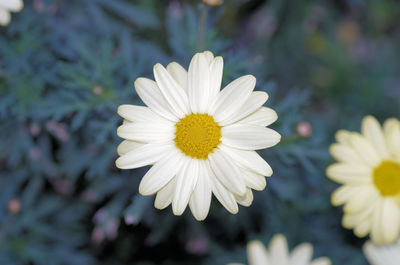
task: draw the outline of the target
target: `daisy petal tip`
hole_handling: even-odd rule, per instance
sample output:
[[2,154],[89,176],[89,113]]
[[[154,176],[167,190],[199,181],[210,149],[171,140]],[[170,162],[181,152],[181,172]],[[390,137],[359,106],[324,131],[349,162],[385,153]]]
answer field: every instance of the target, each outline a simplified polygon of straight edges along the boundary
[[139,82],[140,83],[146,79],[147,78],[141,77],[139,77],[135,79],[134,84],[135,88],[138,84],[139,86]]
[[370,115],[365,116],[362,120],[362,123],[371,122],[377,122],[377,120],[374,116]]
[[176,216],[181,216],[182,215],[184,211],[175,209],[173,207],[173,214]]
[[153,67],[154,76],[156,76],[156,73],[161,71],[165,70],[164,66],[159,63],[156,63]]
[[197,221],[201,222],[205,220],[208,214],[204,216],[205,215],[201,215],[193,214],[194,217]]
[[118,158],[115,162],[115,167],[119,169],[121,169],[119,165]]
[[336,207],[340,206],[341,204],[342,203],[338,202],[337,198],[335,196],[331,196],[330,200],[331,204],[332,205]]
[[152,192],[147,188],[149,187],[144,187],[144,184],[143,186],[142,181],[139,185],[139,194],[141,194],[143,196],[149,196],[154,194],[156,192]]
[[158,205],[155,201],[154,204],[153,204],[156,209],[161,210],[165,209],[167,207],[163,207],[160,205]]
[[270,147],[274,146],[280,143],[282,139],[281,133],[280,135],[278,132],[277,132],[273,130],[271,130],[271,132],[272,142]]
[[199,54],[202,54],[206,56],[210,56],[214,57],[214,55],[211,51],[207,50]]
[[123,117],[123,113],[124,113],[126,108],[130,106],[131,105],[125,104],[118,106],[117,111],[118,114],[122,117]]
[[332,167],[336,164],[331,164],[333,165],[328,166],[325,171],[325,173],[327,177],[328,178],[332,180],[332,171],[334,168]]
[[248,75],[243,76],[246,78],[250,81],[256,83],[256,77],[253,75],[250,74]]
[[237,206],[234,210],[233,208],[232,211],[229,211],[233,214],[238,214],[239,210]]
[[257,91],[257,93],[259,93],[264,99],[264,101],[267,101],[269,98],[269,94],[267,92],[263,91]]

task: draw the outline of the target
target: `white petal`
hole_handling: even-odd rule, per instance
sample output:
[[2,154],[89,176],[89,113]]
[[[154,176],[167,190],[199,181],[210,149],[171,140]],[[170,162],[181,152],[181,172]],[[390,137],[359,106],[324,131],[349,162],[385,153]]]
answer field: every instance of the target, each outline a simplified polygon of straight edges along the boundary
[[365,219],[357,224],[354,228],[354,234],[360,238],[367,236],[370,233],[372,225],[372,221],[371,218],[367,218],[369,219]]
[[243,150],[230,147],[223,144],[222,143],[219,147],[219,148],[226,153],[236,162],[243,167],[244,167],[257,173],[264,176],[271,176],[273,172],[270,166],[269,165],[257,152],[253,151]]
[[174,113],[164,97],[161,92],[156,82],[152,80],[145,78],[137,78],[134,85],[138,95],[146,105],[156,113],[161,116],[169,120],[177,122],[178,120],[177,116]]
[[162,188],[158,191],[155,199],[154,204],[155,208],[162,210],[169,206],[172,202],[173,195],[175,190],[176,181],[176,177],[174,177]]
[[373,242],[369,241],[368,242],[364,244],[363,249],[364,254],[371,265],[380,265],[385,264],[387,263],[383,263],[383,261],[384,257],[381,257],[381,253],[383,253],[379,251],[380,248],[372,243]]
[[368,163],[372,166],[374,167],[378,165],[381,161],[381,159],[378,155],[376,150],[366,138],[356,133],[352,133],[349,138],[349,141],[351,145],[358,154]]
[[187,92],[188,80],[188,74],[186,70],[179,64],[175,62],[173,62],[169,64],[168,65],[166,68],[168,72],[175,80],[181,87],[186,92]]
[[130,105],[120,105],[118,108],[118,113],[121,117],[130,122],[150,122],[159,123],[159,122],[173,125],[173,123],[172,122],[153,112],[150,108],[142,106]]
[[333,192],[331,198],[331,202],[333,206],[338,206],[343,204],[349,200],[350,198],[354,197],[354,194],[360,189],[362,189],[358,186],[354,187],[355,186],[346,185],[342,185],[344,186],[341,186]]
[[237,111],[246,101],[255,87],[256,81],[255,77],[251,75],[246,75],[248,76],[243,76],[235,80],[226,86],[217,96],[216,100],[212,103],[208,114],[213,115],[217,123],[226,119]]
[[289,264],[302,265],[309,265],[310,261],[311,261],[313,252],[313,248],[311,244],[307,243],[303,243],[295,247],[295,248],[292,252],[289,259]]
[[209,164],[207,162],[207,169],[209,173],[212,187],[212,190],[215,196],[218,200],[227,210],[233,214],[235,214],[238,212],[238,208],[237,203],[232,193],[225,188],[219,181],[216,177],[211,168]]
[[386,198],[382,206],[383,207],[382,212],[383,237],[384,241],[387,243],[391,243],[395,241],[398,237],[399,236],[400,222],[400,216],[399,207],[395,199],[391,198]]
[[208,64],[211,65],[212,61],[213,61],[214,57],[213,53],[210,51],[205,51],[201,54],[204,55]]
[[370,233],[371,239],[375,244],[380,244],[384,243],[383,229],[384,223],[383,225],[382,220],[383,200],[381,200],[377,201],[377,205],[373,214],[371,234]]
[[317,259],[316,259],[313,261],[312,261],[310,265],[331,265],[331,260],[329,258],[325,257],[321,257]]
[[246,186],[247,186],[255,190],[260,191],[264,190],[266,186],[267,185],[265,176],[258,174],[253,171],[243,168],[241,168],[245,180]]
[[123,155],[129,152],[138,148],[139,147],[144,145],[144,143],[127,140],[124,140],[118,145],[117,150],[118,155],[122,156]]
[[251,265],[276,265],[273,263],[271,263],[268,252],[264,246],[260,241],[256,240],[249,242],[247,246],[248,259],[248,263]]
[[17,12],[21,11],[23,7],[23,1],[21,0],[4,0],[0,1],[0,9],[5,9],[10,11]]
[[11,15],[10,14],[7,10],[3,9],[0,8],[0,25],[5,26],[9,24],[11,19]]
[[268,98],[268,94],[265,92],[259,91],[255,91],[257,92],[252,92],[247,101],[242,105],[238,111],[231,116],[226,119],[219,122],[220,125],[223,126],[234,123],[246,117],[260,109],[262,105],[266,102]]
[[342,184],[349,183],[355,183],[359,184],[363,183],[367,184],[372,182],[372,168],[363,164],[345,163],[338,163],[331,165],[327,168],[326,173],[329,178],[334,181]]
[[251,189],[247,187],[246,192],[243,196],[241,196],[234,194],[236,201],[241,205],[247,207],[251,205],[253,201],[253,194]]
[[174,150],[166,156],[162,158],[154,164],[141,180],[139,187],[139,193],[143,195],[151,195],[155,193],[165,186],[176,174],[180,169],[182,165],[184,158],[178,150]]
[[210,66],[210,93],[209,98],[210,96],[210,101],[208,102],[213,102],[216,98],[219,92],[220,92],[222,79],[223,75],[223,58],[219,56],[212,61],[212,62]]
[[121,169],[132,169],[141,167],[153,164],[168,153],[173,151],[174,146],[171,144],[145,144],[123,155],[116,160],[116,166]]
[[226,155],[223,151],[216,149],[214,153],[210,154],[208,158],[210,162],[210,165],[214,173],[221,183],[232,192],[238,195],[244,195],[246,191],[246,187],[243,176],[240,170],[236,164],[231,161],[230,157]]
[[364,161],[358,154],[354,149],[347,145],[341,144],[332,144],[329,149],[330,152],[333,157],[334,158],[339,161],[344,162],[364,163]]
[[349,213],[354,213],[359,212],[370,207],[375,200],[379,198],[379,194],[375,187],[371,185],[368,185],[354,193],[354,196],[350,198],[344,207],[344,212]]
[[273,237],[269,245],[269,251],[271,260],[271,264],[288,264],[288,257],[289,253],[288,252],[288,248],[286,238],[282,235],[278,234]]
[[275,131],[271,129],[259,126],[254,125],[236,124],[226,126],[221,129],[221,133],[222,135],[221,140],[223,144],[236,148],[240,149],[249,150],[255,150],[267,148],[275,145],[279,142],[281,138],[280,134]]
[[204,220],[207,216],[210,208],[211,198],[212,193],[211,189],[210,176],[206,164],[207,163],[203,161],[199,161],[199,175],[196,186],[194,190],[190,199],[189,204],[191,211],[196,220],[200,221]]
[[381,158],[386,159],[390,158],[389,157],[389,153],[387,148],[386,145],[385,137],[384,137],[382,129],[379,123],[374,117],[370,116],[367,116],[363,119],[362,124],[362,133],[365,137],[374,147],[376,151],[377,151]]
[[348,131],[344,130],[340,130],[336,132],[335,137],[335,138],[338,143],[345,144],[349,144],[349,140],[350,136],[352,133]]
[[193,113],[204,113],[208,110],[210,95],[210,74],[209,65],[205,56],[203,53],[197,53],[192,59],[189,66],[188,75],[188,95],[191,109]]
[[178,173],[176,177],[176,186],[172,204],[173,213],[176,215],[181,215],[185,210],[193,191],[195,187],[199,176],[199,172],[200,162],[196,159],[185,158],[188,160],[182,168]]
[[392,156],[396,158],[399,163],[400,161],[400,123],[397,119],[391,118],[393,119],[388,119],[384,124],[384,132],[387,144],[387,146]]
[[173,126],[163,124],[145,123],[128,123],[120,126],[117,130],[117,135],[122,138],[129,140],[143,142],[163,142],[173,140],[175,137],[174,132],[175,134],[175,127]]
[[354,213],[350,213],[346,212],[345,213],[342,219],[342,226],[348,229],[351,229],[357,226],[357,225],[365,220],[371,220],[374,212],[378,204],[376,202],[372,202],[369,207],[365,207],[362,209],[358,211],[354,211]]
[[276,121],[278,117],[277,113],[272,109],[265,107],[261,107],[261,108],[248,116],[239,121],[238,122],[238,123],[243,124],[249,124],[261,126],[268,126]]
[[180,119],[190,112],[189,109],[189,103],[188,98],[186,93],[183,89],[174,79],[162,65],[158,63],[154,66],[153,70],[155,79],[159,88],[166,100]]

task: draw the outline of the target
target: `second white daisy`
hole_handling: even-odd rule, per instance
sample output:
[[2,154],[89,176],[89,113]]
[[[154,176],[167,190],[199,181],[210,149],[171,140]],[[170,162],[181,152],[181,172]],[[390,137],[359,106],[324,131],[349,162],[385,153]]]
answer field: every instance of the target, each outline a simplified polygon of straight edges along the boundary
[[[322,257],[312,260],[313,252],[313,246],[308,243],[303,243],[298,246],[290,253],[289,252],[287,243],[286,239],[283,235],[279,234],[274,236],[269,244],[269,249],[265,248],[261,241],[256,240],[249,242],[247,246],[248,264],[251,265],[330,265],[331,263],[330,259],[326,257]],[[238,263],[231,263],[227,265],[243,265]]]
[[238,78],[220,91],[223,68],[223,57],[214,57],[211,52],[197,53],[191,61],[188,72],[176,62],[170,63],[165,69],[160,63],[154,66],[155,81],[144,78],[138,78],[135,83],[137,94],[148,107],[129,105],[121,105],[117,111],[125,120],[124,124],[118,128],[118,135],[125,139],[118,148],[119,156],[115,164],[122,169],[129,169],[153,165],[141,181],[138,191],[143,195],[156,194],[155,207],[161,210],[171,204],[175,215],[181,215],[188,204],[196,220],[203,220],[208,215],[212,193],[230,213],[238,213],[237,203],[249,206],[254,198],[251,189],[262,190],[266,187],[265,176],[272,176],[272,168],[254,150],[267,148],[277,144],[280,140],[280,134],[266,127],[277,119],[277,114],[271,109],[263,106],[269,96],[264,92],[253,92],[256,82],[254,76],[249,75]]
[[382,128],[376,119],[370,115],[362,120],[362,134],[340,130],[336,136],[338,143],[332,145],[330,149],[331,154],[338,162],[328,167],[327,176],[332,180],[344,184],[332,194],[332,204],[336,206],[344,204],[344,215],[342,223],[345,228],[354,229],[354,233],[361,238],[370,234],[372,241],[376,244],[389,243],[393,242],[399,237],[400,229],[400,121],[394,118],[386,121]]

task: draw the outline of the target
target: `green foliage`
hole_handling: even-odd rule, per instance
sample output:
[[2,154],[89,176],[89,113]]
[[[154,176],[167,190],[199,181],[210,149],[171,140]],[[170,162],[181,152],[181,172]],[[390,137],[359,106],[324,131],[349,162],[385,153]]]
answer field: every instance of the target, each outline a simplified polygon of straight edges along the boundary
[[[335,264],[361,265],[366,263],[361,251],[363,241],[341,227],[341,210],[330,207],[330,193],[336,187],[325,178],[325,168],[330,162],[328,147],[333,140],[333,132],[340,128],[359,130],[361,116],[372,114],[382,119],[400,114],[399,45],[400,36],[399,19],[400,7],[395,0],[373,1],[293,1],[285,0],[257,1],[228,1],[219,8],[209,8],[203,43],[199,43],[199,16],[203,8],[199,1],[115,0],[36,0],[26,2],[22,12],[14,15],[11,24],[0,32],[0,264],[13,265],[82,264],[225,264],[229,262],[245,262],[245,243],[254,237],[267,242],[273,234],[280,232],[286,235],[291,247],[305,241],[314,243],[316,256],[330,256]],[[267,105],[278,111],[279,119],[273,127],[284,136],[279,146],[260,152],[275,170],[264,192],[255,192],[254,204],[248,208],[241,207],[239,214],[232,216],[215,201],[205,222],[196,222],[188,211],[181,217],[173,217],[171,209],[160,211],[153,208],[153,198],[138,195],[138,183],[148,168],[120,171],[115,167],[116,147],[121,140],[116,135],[116,129],[122,120],[115,112],[119,104],[142,104],[133,88],[133,81],[139,76],[152,77],[152,66],[157,62],[177,61],[186,67],[199,46],[224,57],[224,84],[243,74],[251,73],[257,77],[257,89],[267,91],[271,97]],[[301,137],[295,130],[300,121],[308,121],[313,129],[310,137]],[[11,203],[20,202],[20,209]]]

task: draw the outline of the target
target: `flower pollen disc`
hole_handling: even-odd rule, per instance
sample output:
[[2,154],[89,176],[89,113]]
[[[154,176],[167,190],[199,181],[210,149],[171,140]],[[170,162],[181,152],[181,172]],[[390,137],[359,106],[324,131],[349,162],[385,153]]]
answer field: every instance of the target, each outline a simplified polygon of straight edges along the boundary
[[175,137],[175,145],[185,154],[193,158],[202,159],[207,159],[209,154],[222,142],[220,141],[221,135],[221,129],[219,125],[215,122],[213,117],[207,114],[194,114],[192,113],[179,120],[179,122],[175,124],[176,128]]

